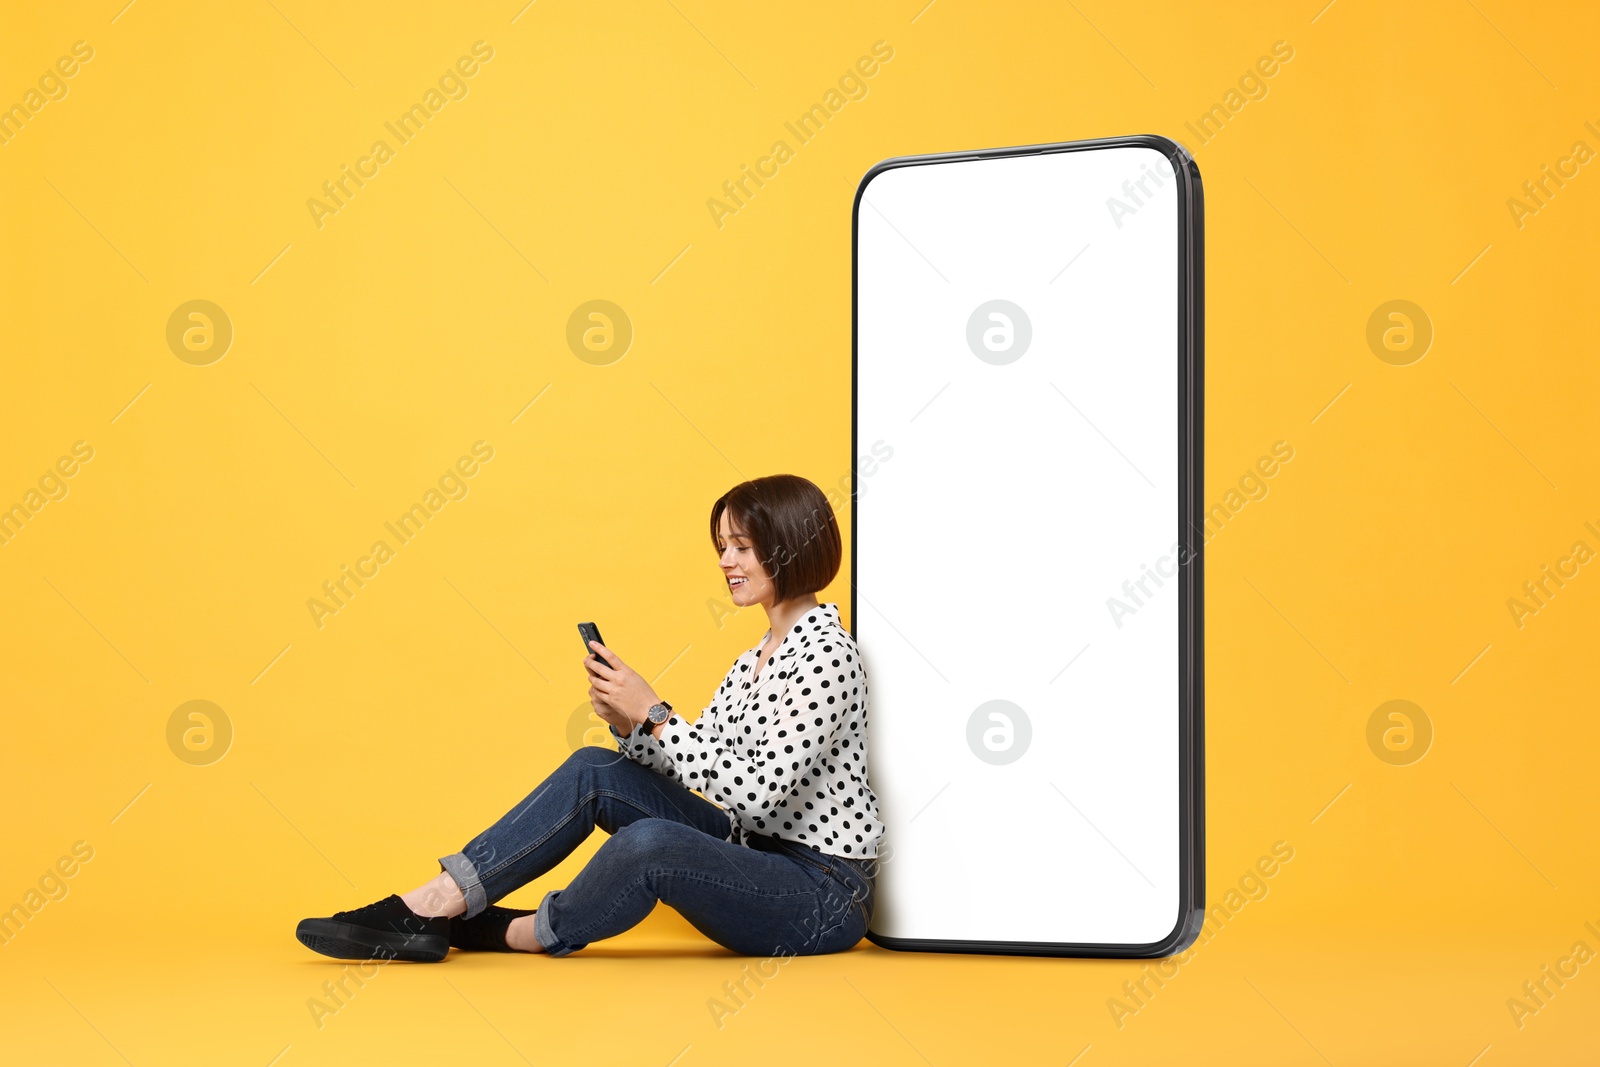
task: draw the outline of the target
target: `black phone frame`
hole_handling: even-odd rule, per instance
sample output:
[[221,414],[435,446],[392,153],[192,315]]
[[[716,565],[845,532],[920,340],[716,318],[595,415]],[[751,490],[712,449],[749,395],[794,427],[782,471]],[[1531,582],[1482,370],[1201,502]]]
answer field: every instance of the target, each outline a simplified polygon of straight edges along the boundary
[[610,667],[609,663],[587,645],[590,638],[584,629],[586,625],[593,630],[594,635],[592,639],[602,645],[606,645],[600,634],[597,624],[593,622],[577,623],[580,635],[583,639],[584,646],[589,656],[594,658],[603,665]]
[[[862,197],[873,179],[887,170],[931,164],[1124,147],[1146,147],[1161,153],[1173,168],[1178,184],[1178,386],[1179,544],[1188,548],[1187,562],[1180,557],[1179,608],[1179,850],[1179,912],[1172,930],[1158,941],[1142,944],[992,941],[901,938],[866,932],[871,943],[893,950],[1082,958],[1160,958],[1179,953],[1197,940],[1205,919],[1204,661],[1203,552],[1205,539],[1203,502],[1204,238],[1203,199],[1199,169],[1191,154],[1179,143],[1159,135],[1124,136],[1013,147],[890,157],[872,166],[858,185],[852,211],[851,278],[851,468],[859,455],[858,429],[859,287],[859,220]],[[851,625],[858,633],[856,532],[860,516],[859,475],[852,478],[851,569]]]

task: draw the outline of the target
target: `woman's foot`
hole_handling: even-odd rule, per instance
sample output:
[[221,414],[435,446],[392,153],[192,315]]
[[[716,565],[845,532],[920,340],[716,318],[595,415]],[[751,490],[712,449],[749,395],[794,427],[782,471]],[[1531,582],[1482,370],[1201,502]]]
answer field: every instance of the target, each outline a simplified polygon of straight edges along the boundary
[[450,920],[442,916],[421,916],[412,911],[398,894],[361,908],[337,912],[332,917],[303,919],[298,926],[295,935],[302,944],[316,952],[339,959],[372,959],[435,962],[445,959],[450,948]]
[[533,910],[516,909],[490,905],[485,911],[470,919],[450,918],[449,942],[452,947],[467,950],[509,952],[514,951],[540,952],[542,948],[533,935]]

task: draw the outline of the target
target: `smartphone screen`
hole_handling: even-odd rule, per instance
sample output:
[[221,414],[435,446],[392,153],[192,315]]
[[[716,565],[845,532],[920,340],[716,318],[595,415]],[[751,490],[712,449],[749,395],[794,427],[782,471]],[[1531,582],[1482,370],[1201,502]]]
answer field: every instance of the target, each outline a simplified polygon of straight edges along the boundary
[[891,456],[855,478],[852,619],[871,691],[869,771],[887,832],[871,939],[892,948],[1067,955],[1165,955],[1192,939],[1203,904],[1199,557],[1201,229],[1199,174],[1181,147],[1160,137],[1133,138],[885,160],[863,179],[855,208],[855,452]]

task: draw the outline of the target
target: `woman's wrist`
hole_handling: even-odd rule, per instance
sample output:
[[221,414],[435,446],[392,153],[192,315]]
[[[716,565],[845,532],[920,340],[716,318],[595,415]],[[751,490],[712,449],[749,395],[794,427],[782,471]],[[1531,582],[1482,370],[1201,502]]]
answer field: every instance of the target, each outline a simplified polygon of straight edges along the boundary
[[659,704],[663,702],[661,697],[651,691],[637,714],[636,722],[648,732],[658,736],[660,731],[656,729],[657,725],[650,720],[650,711]]
[[[650,710],[663,702],[662,698],[652,692],[649,703],[640,715],[639,724],[643,729],[653,737],[659,740],[666,725],[666,719],[659,723],[652,722],[649,716]],[[673,714],[669,711],[668,719]]]

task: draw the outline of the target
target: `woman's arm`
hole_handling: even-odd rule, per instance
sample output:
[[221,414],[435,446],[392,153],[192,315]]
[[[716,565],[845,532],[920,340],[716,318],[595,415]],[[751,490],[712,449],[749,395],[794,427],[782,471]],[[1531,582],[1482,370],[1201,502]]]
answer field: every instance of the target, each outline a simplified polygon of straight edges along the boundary
[[752,728],[766,727],[753,746],[753,755],[741,754],[736,746],[725,743],[722,734],[700,730],[704,718],[692,726],[674,714],[668,719],[657,745],[674,764],[683,783],[698,789],[708,798],[756,818],[767,818],[812,770],[823,754],[837,755],[835,748],[841,728],[859,714],[863,688],[859,673],[849,679],[850,668],[808,672],[796,665],[781,696],[770,711],[763,706]]
[[611,732],[617,743],[619,752],[626,757],[647,767],[671,777],[676,777],[671,760],[659,747],[649,746],[639,743],[636,737],[638,733],[637,727],[628,732],[621,731],[615,724],[611,724]]
[[698,720],[692,725],[674,713],[666,722],[652,727],[648,722],[634,723],[631,732],[622,733],[613,725],[612,734],[617,738],[620,752],[628,758],[694,788],[699,787],[685,775],[674,754],[662,742],[663,733],[669,727],[677,725],[679,736],[693,738],[692,743],[698,746],[704,744],[703,738],[714,735],[714,704],[703,710]]
[[[657,743],[668,723],[654,724],[648,723],[648,710],[661,701],[652,686],[608,648],[596,642],[594,646],[598,664],[585,657],[591,684],[589,694],[596,711],[609,725],[623,755],[671,778],[678,778],[674,759]],[[697,733],[710,726],[709,707],[691,729]]]

